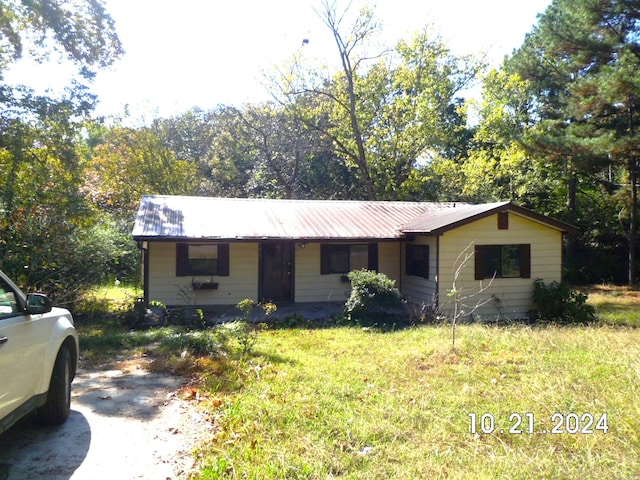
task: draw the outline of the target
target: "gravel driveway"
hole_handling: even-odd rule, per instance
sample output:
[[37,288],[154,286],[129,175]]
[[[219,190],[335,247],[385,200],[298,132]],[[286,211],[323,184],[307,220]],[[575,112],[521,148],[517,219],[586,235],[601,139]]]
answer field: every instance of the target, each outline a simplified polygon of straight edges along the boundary
[[49,480],[144,479],[162,480],[184,478],[194,469],[193,448],[213,433],[213,424],[191,403],[181,399],[178,393],[184,386],[184,378],[165,374],[149,373],[139,364],[134,363],[121,369],[107,370],[80,370],[73,384],[71,414],[66,423],[58,427],[40,427],[29,419],[24,419],[0,436],[0,480],[45,479]]

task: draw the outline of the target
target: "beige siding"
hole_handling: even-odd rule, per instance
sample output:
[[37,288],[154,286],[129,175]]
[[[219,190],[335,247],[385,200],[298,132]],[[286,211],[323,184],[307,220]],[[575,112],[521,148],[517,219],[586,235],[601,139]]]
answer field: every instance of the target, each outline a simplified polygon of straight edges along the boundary
[[[350,284],[341,280],[342,274],[321,275],[320,260],[320,243],[307,243],[303,249],[298,243],[295,248],[295,302],[304,302],[346,301],[350,293]],[[397,287],[400,274],[399,265],[400,246],[399,242],[384,242],[379,244],[378,251],[378,263],[379,271],[385,274],[395,281]]]
[[[233,305],[246,298],[257,300],[258,294],[258,243],[230,243],[230,276],[214,276],[212,281],[220,283],[217,290],[202,290],[194,291],[191,287],[192,277],[176,277],[176,244],[172,242],[149,242],[149,301],[159,301],[167,305]],[[196,277],[200,280],[208,280],[212,277]]]
[[[534,280],[540,278],[547,282],[561,279],[562,232],[509,212],[509,230],[497,230],[497,214],[478,220],[445,233],[439,237],[417,235],[413,243],[429,245],[430,262],[428,280],[405,274],[405,248],[403,242],[380,242],[378,249],[378,270],[388,276],[411,302],[431,304],[437,298],[441,312],[450,314],[453,306],[452,301],[447,295],[452,286],[456,258],[466,247],[472,253],[475,244],[531,244],[531,279],[511,278],[495,279],[482,298],[486,299],[497,298],[499,302],[492,300],[475,313],[487,317],[501,316],[511,318],[525,316],[530,309]],[[259,242],[230,243],[230,276],[212,278],[219,283],[219,289],[194,291],[191,287],[192,277],[176,277],[176,244],[172,242],[149,242],[149,300],[162,302],[168,305],[234,305],[245,298],[258,299],[259,265]],[[303,246],[296,242],[294,253],[294,302],[345,301],[350,292],[350,283],[342,281],[341,274],[320,275],[320,243],[308,243]],[[477,291],[481,282],[474,280],[474,260],[471,256],[458,280],[458,290],[469,293]]]
[[[447,295],[452,289],[456,259],[465,248],[469,247],[469,252],[473,254],[475,244],[484,245],[531,244],[531,278],[495,278],[482,297],[467,301],[474,306],[478,300],[497,299],[490,301],[475,313],[480,316],[512,318],[525,317],[532,306],[531,300],[534,280],[539,278],[547,282],[561,280],[562,258],[562,233],[558,231],[509,212],[509,230],[498,230],[496,215],[479,220],[443,234],[440,240],[439,295],[440,310],[450,315],[453,308],[452,299]],[[474,280],[474,259],[472,255],[459,277],[457,288],[463,295],[478,291],[481,282]],[[485,280],[481,283],[486,286],[489,280]]]
[[430,236],[419,236],[411,243],[421,245],[429,245],[429,277],[428,279],[406,274],[406,260],[405,262],[406,249],[404,244],[402,248],[402,256],[400,260],[400,266],[402,270],[401,285],[401,290],[404,295],[411,303],[432,305],[435,301],[437,292],[437,284],[436,280],[437,270],[437,238]]

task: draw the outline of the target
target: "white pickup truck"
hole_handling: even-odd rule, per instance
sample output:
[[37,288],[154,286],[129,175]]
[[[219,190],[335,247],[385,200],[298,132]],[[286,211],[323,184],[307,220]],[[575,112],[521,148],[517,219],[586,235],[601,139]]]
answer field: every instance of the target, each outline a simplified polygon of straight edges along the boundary
[[42,294],[25,294],[0,270],[0,434],[9,428],[19,419],[33,411],[37,420],[45,424],[62,424],[67,418],[70,411],[71,385],[76,372],[79,348],[78,339],[72,316],[68,310],[52,307],[51,301]]

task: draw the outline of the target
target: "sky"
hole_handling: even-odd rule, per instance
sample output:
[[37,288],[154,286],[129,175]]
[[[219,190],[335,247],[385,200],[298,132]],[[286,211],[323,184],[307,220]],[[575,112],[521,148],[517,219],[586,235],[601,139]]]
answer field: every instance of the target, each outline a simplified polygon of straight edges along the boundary
[[[321,0],[105,0],[106,8],[115,21],[117,32],[126,52],[114,65],[98,74],[92,86],[100,101],[95,114],[121,116],[126,106],[133,116],[158,118],[177,115],[195,107],[208,110],[220,104],[237,105],[268,100],[269,96],[263,85],[265,72],[273,71],[275,65],[281,65],[302,47],[308,55],[327,62],[337,61],[336,50],[330,32],[315,11],[322,8]],[[479,54],[486,51],[491,64],[497,65],[521,43],[551,0],[370,0],[371,5],[381,23],[384,41],[392,45],[429,25],[455,54]],[[47,89],[58,91],[66,84],[69,71],[56,65],[37,65],[25,60],[4,75],[7,83],[24,83],[39,91]],[[362,0],[353,0],[351,11],[358,11]]]

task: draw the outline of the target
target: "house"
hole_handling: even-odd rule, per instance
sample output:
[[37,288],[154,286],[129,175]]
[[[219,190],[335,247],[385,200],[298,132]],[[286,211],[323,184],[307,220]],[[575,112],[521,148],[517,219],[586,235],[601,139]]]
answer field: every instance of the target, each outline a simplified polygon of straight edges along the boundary
[[[196,306],[233,305],[246,298],[284,303],[345,301],[351,291],[346,274],[352,270],[366,268],[387,274],[410,302],[420,305],[431,305],[448,314],[453,307],[449,293],[458,268],[457,289],[472,292],[488,286],[483,298],[491,299],[478,313],[489,316],[524,317],[530,309],[534,280],[538,278],[548,282],[561,280],[563,234],[575,231],[572,226],[507,202],[482,204],[414,202],[330,201],[221,198],[177,196],[144,196],[141,201],[132,235],[143,252],[145,301],[155,300],[171,306],[186,305]],[[471,254],[466,262],[462,262],[462,252]]]

